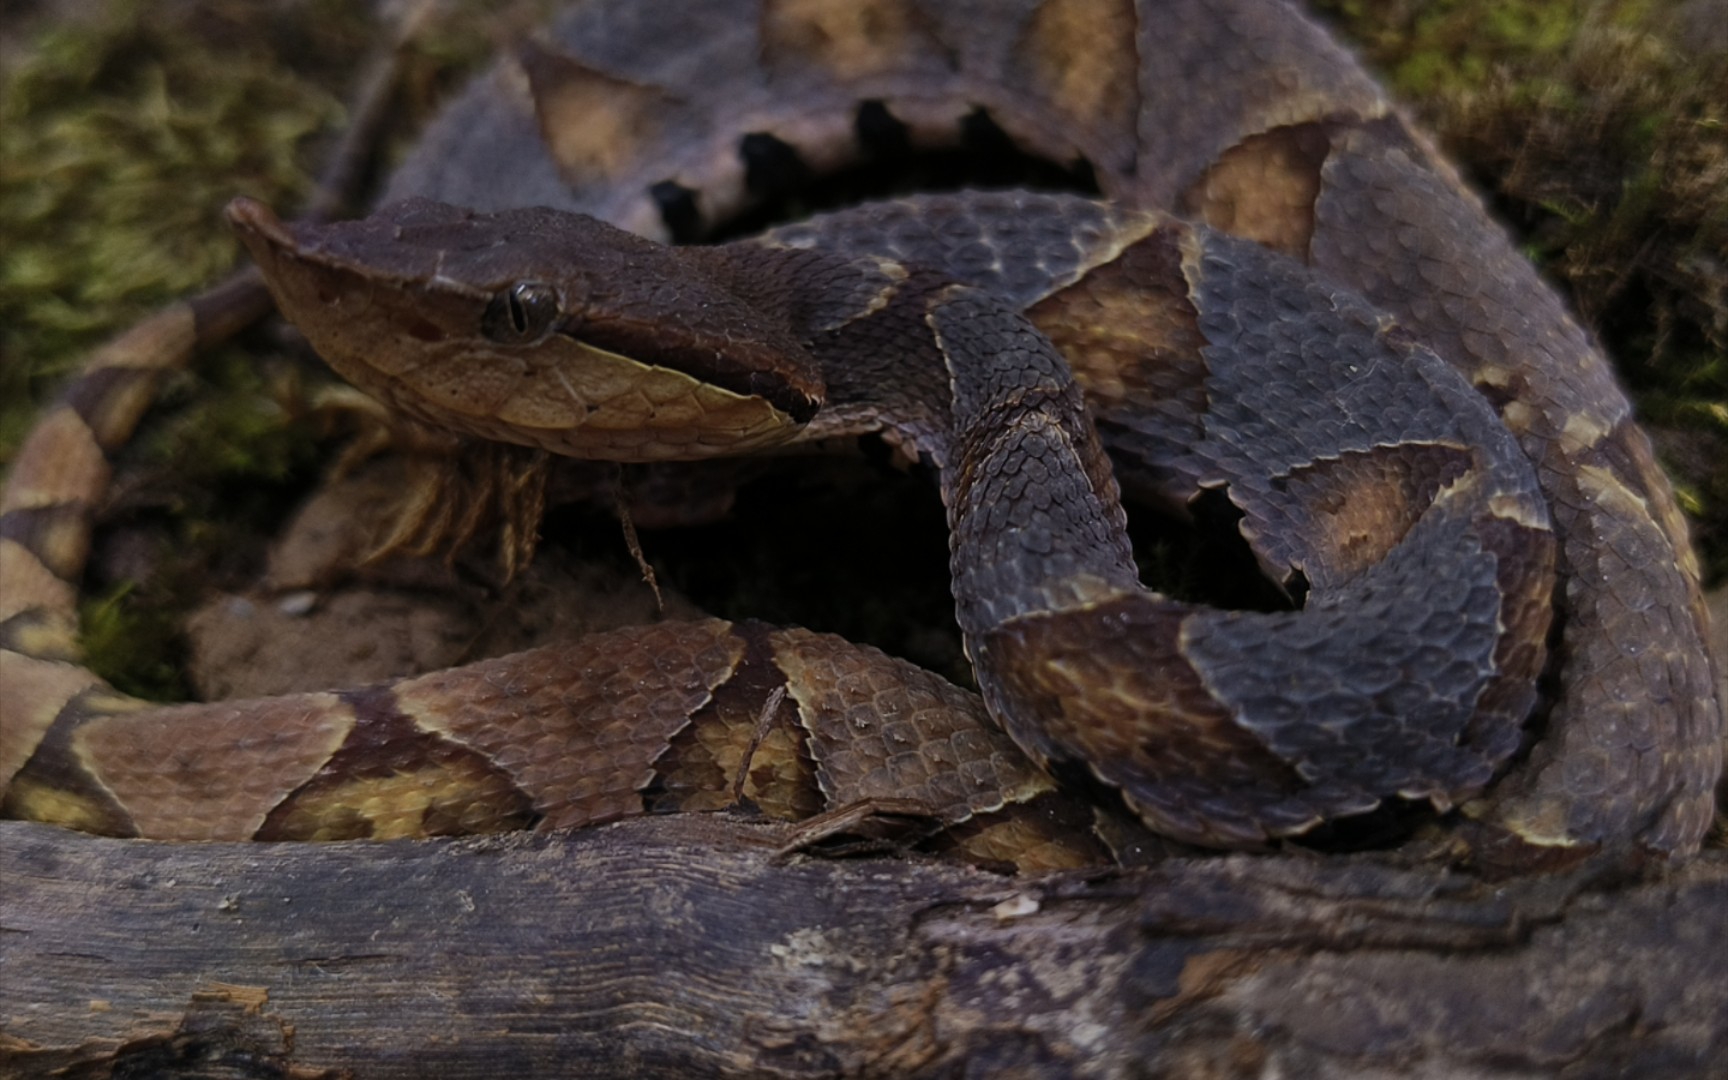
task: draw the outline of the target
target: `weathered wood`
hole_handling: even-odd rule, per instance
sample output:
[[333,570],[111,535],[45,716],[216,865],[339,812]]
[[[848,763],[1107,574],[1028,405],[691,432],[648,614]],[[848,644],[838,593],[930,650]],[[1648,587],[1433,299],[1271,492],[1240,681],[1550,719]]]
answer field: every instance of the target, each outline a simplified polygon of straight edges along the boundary
[[95,839],[28,824],[0,823],[0,1073],[99,1075],[135,1070],[216,1076],[293,1076],[841,1075],[1321,1075],[1720,1075],[1728,1066],[1728,853],[1712,852],[1657,882],[1622,886],[1549,878],[1502,887],[1355,859],[1237,857],[1178,861],[1132,874],[1023,880],[919,861],[775,861],[776,832],[710,817],[641,820],[567,837],[333,845],[179,845]]

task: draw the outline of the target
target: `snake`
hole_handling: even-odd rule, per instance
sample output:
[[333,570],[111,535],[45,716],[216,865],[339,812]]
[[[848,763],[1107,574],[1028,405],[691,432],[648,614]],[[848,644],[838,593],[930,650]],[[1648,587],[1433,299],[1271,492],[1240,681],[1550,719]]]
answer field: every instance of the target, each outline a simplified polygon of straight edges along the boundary
[[[1147,831],[1184,845],[1255,848],[1398,804],[1451,824],[1478,856],[1529,864],[1624,845],[1670,857],[1696,850],[1710,821],[1723,739],[1697,564],[1672,492],[1605,358],[1439,153],[1325,29],[1282,0],[735,0],[648,5],[599,0],[576,6],[449,104],[361,221],[291,224],[247,199],[229,210],[277,305],[337,372],[399,415],[466,438],[615,461],[681,461],[874,435],[934,473],[949,521],[955,607],[981,697],[875,651],[807,631],[720,620],[657,623],[353,690],[166,706],[120,695],[81,664],[73,605],[100,492],[159,375],[259,313],[255,279],[162,312],[97,353],[30,433],[0,497],[0,811],[100,833],[173,839],[345,839],[590,825],[634,813],[750,806],[778,819],[910,806],[940,827],[936,848],[1025,869],[1087,865],[1148,849]],[[874,202],[730,244],[682,247],[798,183],[875,157],[1003,142],[1091,179],[1100,194],[960,193]],[[1142,586],[1124,528],[1123,495],[1180,512],[1221,493],[1264,574],[1296,599],[1287,612],[1220,611],[1176,601]]]

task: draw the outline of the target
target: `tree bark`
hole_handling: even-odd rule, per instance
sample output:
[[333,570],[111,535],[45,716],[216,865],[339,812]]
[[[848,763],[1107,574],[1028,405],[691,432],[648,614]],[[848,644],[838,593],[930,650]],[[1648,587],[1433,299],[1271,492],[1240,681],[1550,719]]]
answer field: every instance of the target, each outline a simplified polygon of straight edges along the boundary
[[1577,874],[1493,886],[1436,870],[1395,868],[1365,857],[1241,856],[1175,860],[1137,871],[1023,880],[919,860],[776,858],[782,832],[713,816],[635,820],[573,835],[328,845],[172,844],[90,838],[36,825],[0,822],[0,1072],[7,1075],[396,1076],[1299,1076],[1701,1076],[1728,1073],[1728,852],[1712,852],[1653,881],[1624,883]]

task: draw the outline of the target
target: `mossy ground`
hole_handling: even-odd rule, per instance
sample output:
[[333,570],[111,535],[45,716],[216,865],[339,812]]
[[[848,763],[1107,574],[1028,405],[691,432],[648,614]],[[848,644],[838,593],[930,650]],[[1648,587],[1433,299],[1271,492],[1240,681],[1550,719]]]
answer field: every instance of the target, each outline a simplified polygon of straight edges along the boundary
[[[1430,127],[1519,232],[1526,250],[1561,286],[1619,362],[1693,517],[1712,579],[1728,570],[1728,384],[1728,51],[1696,50],[1676,5],[1639,0],[1593,3],[1540,0],[1447,0],[1420,4],[1326,0],[1321,5]],[[111,3],[73,21],[25,20],[7,30],[0,112],[0,469],[9,461],[36,411],[90,347],[144,313],[221,278],[238,257],[219,210],[239,192],[290,208],[309,191],[312,166],[342,127],[356,72],[383,32],[358,6],[322,0],[286,6],[241,0]],[[212,358],[170,384],[164,405],[131,452],[157,480],[120,496],[156,516],[152,579],[142,592],[116,582],[85,611],[93,656],[106,672],[132,671],[131,687],[168,696],[179,692],[167,640],[178,594],[207,586],[239,530],[263,528],[288,492],[313,481],[320,452],[313,426],[288,424],[280,365],[258,363],[256,342]],[[548,0],[525,0],[507,5],[455,4],[417,44],[399,111],[396,147],[465,73],[536,18]]]

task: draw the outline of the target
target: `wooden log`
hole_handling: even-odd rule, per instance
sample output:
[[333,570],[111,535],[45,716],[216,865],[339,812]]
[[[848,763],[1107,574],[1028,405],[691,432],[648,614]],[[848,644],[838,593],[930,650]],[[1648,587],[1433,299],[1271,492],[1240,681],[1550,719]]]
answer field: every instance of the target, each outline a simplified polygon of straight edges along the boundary
[[778,830],[696,816],[632,821],[573,835],[331,845],[170,844],[90,838],[30,824],[0,822],[0,1074],[386,1077],[991,1075],[1702,1076],[1728,1073],[1728,852],[1713,852],[1654,881],[1628,883],[1576,875],[1492,886],[1435,870],[1392,868],[1365,857],[1243,856],[1173,861],[1131,873],[1020,879],[920,860],[777,858]]

